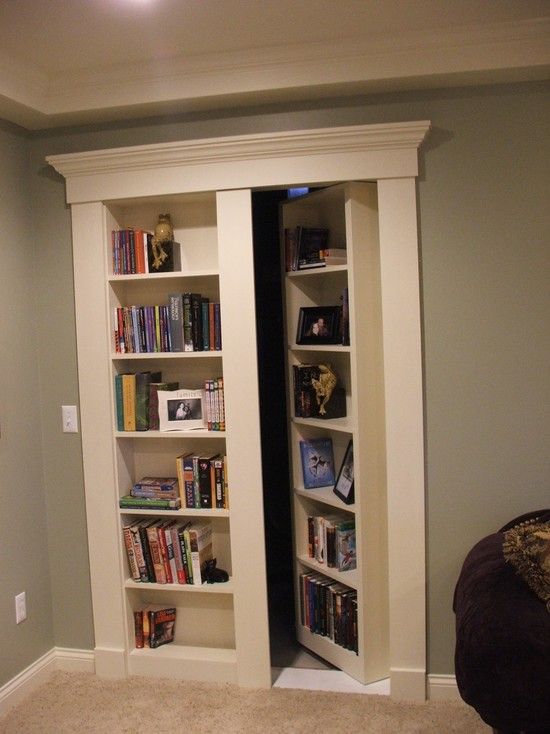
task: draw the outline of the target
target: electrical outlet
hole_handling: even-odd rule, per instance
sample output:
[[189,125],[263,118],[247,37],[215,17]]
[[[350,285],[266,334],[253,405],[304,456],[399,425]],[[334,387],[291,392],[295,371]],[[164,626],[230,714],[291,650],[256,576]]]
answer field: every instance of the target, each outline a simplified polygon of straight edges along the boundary
[[23,622],[27,618],[26,601],[26,592],[22,592],[15,596],[16,624]]
[[74,405],[72,406],[62,406],[62,420],[63,432],[78,432],[78,426],[77,409]]

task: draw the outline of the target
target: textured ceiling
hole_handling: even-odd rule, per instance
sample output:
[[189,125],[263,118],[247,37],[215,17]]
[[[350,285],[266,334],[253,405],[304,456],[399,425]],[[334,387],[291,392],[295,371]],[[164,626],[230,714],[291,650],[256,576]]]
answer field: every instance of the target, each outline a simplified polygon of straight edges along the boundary
[[0,0],[0,116],[32,129],[93,120],[112,120],[156,112],[204,108],[255,101],[260,102],[392,89],[513,79],[545,78],[550,64],[549,0],[339,0],[125,0]]

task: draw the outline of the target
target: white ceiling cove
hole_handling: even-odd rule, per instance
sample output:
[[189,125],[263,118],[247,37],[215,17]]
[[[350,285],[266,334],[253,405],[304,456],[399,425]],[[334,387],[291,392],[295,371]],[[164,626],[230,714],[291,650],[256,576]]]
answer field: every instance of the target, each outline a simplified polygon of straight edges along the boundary
[[204,109],[395,90],[548,78],[550,70],[550,0],[0,0],[0,117],[30,129],[131,118]]

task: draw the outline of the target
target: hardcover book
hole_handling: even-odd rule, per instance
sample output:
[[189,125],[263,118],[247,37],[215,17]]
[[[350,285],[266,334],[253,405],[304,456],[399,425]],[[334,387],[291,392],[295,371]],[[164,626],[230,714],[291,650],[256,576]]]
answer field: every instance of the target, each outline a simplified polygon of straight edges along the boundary
[[302,465],[304,485],[306,489],[328,486],[334,485],[335,475],[333,451],[332,439],[327,437],[310,439],[300,441],[300,449]]

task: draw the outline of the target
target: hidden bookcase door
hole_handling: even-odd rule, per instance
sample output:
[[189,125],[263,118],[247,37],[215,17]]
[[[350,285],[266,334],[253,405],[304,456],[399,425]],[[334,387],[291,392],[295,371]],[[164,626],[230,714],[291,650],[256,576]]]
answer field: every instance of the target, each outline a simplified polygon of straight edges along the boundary
[[[302,644],[364,684],[389,676],[387,530],[380,266],[376,183],[344,183],[283,202],[280,210],[282,261],[285,265],[284,279],[289,430],[293,500],[294,564],[297,638]],[[346,456],[346,471],[353,467],[353,495],[346,490],[338,495],[333,490]],[[316,334],[314,324],[320,323],[325,332]]]
[[[263,133],[53,155],[46,159],[66,180],[66,197],[71,209],[81,435],[97,674],[116,678],[133,673],[235,682],[244,686],[271,686],[266,582],[252,236],[251,190],[309,185],[317,188],[338,181],[376,182],[331,187],[284,207],[287,226],[339,227],[346,239],[332,244],[331,265],[287,274],[288,363],[330,363],[343,390],[328,408],[345,405],[345,416],[321,418],[292,416],[294,515],[325,517],[328,533],[331,513],[356,522],[356,569],[317,568],[301,529],[296,535],[296,571],[319,573],[321,594],[327,592],[327,578],[344,587],[335,589],[350,609],[357,602],[357,654],[299,624],[303,641],[362,681],[390,675],[392,696],[423,701],[426,693],[426,648],[424,438],[416,184],[419,148],[430,128],[429,120]],[[229,470],[229,517],[211,515],[218,550],[231,575],[229,593],[202,589],[149,589],[155,601],[178,602],[180,624],[188,606],[204,606],[209,619],[202,636],[180,630],[175,641],[154,651],[134,650],[130,614],[145,592],[130,585],[121,533],[122,517],[117,501],[137,472],[159,470],[185,451],[197,451],[200,441],[226,451]],[[222,345],[221,354],[180,357],[166,353],[132,356],[116,352],[112,330],[113,306],[157,304],[157,297],[171,294],[179,274],[115,276],[111,265],[110,236],[113,226],[153,228],[160,213],[170,213],[181,245],[181,286],[209,290],[221,303]],[[223,376],[226,420],[225,437],[118,432],[112,379],[136,368],[171,375],[188,370],[198,378]],[[353,440],[356,501],[349,505],[324,487],[307,489],[300,478],[296,449],[300,440],[331,438],[336,469]],[[349,306],[349,344],[296,343],[298,308],[336,307],[346,282]],[[162,289],[162,294],[142,294],[140,288]],[[311,220],[299,212],[310,201]],[[389,666],[387,626],[392,634]]]

